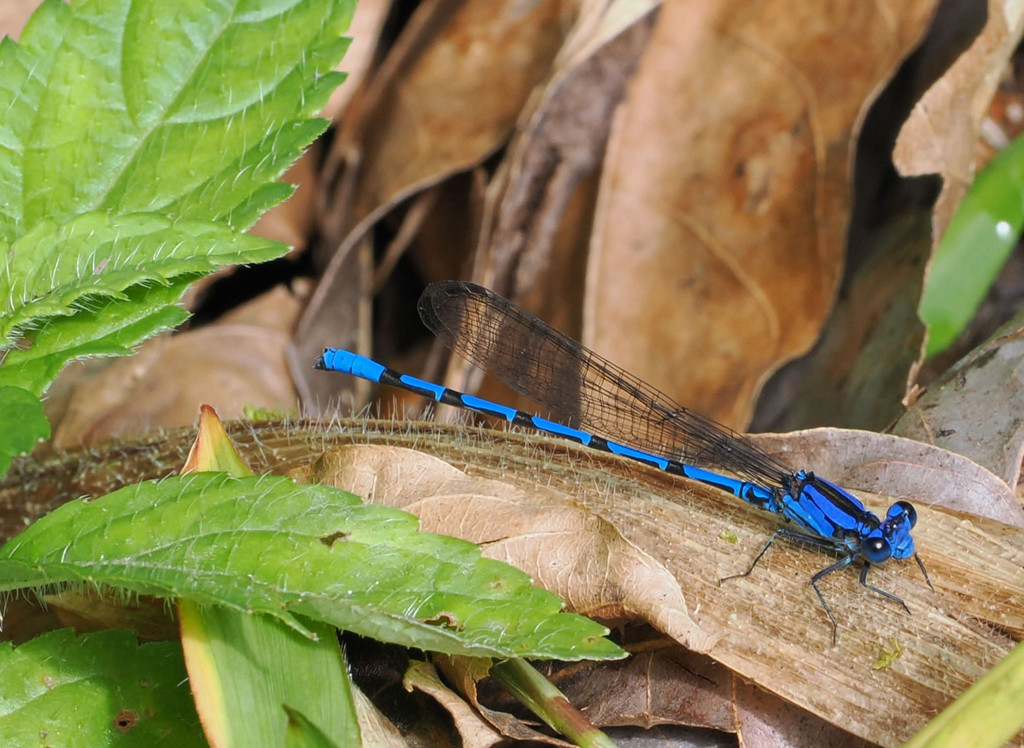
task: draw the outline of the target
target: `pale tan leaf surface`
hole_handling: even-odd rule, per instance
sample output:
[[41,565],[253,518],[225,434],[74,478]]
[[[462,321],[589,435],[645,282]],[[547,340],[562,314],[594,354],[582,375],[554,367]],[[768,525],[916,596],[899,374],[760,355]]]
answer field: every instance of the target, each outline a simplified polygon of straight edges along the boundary
[[924,32],[933,1],[796,3],[767,0],[759,2],[666,2],[616,122],[606,160],[587,276],[584,342],[685,402],[700,403],[702,412],[735,427],[746,423],[758,388],[773,369],[811,347],[831,306],[842,269],[844,237],[849,211],[850,153],[862,111]]
[[[995,473],[1009,486],[1017,486],[1021,475],[1021,462],[1024,457],[1024,419],[1020,406],[1020,394],[1024,386],[1024,314],[1019,314],[998,330],[989,341],[975,350],[929,386],[894,427],[894,433],[964,455]],[[986,507],[968,506],[969,511],[1024,526],[1020,504],[1012,497],[1016,520]]]
[[842,485],[852,485],[873,493],[911,501],[916,505],[940,506],[965,514],[974,514],[1024,529],[1024,512],[1008,484],[984,467],[957,453],[899,436],[844,429],[819,428],[785,434],[758,435],[753,437],[758,444],[790,464],[813,465],[817,471]]
[[976,144],[1001,76],[1010,57],[1024,33],[1024,4],[1002,0],[988,0],[988,23],[974,43],[923,96],[902,128],[893,156],[896,166],[904,176],[939,174],[943,179],[943,189],[934,209],[934,235],[936,244],[974,177]]
[[[599,533],[606,527],[659,563],[677,582],[687,609],[674,612],[668,623],[687,621],[686,627],[664,625],[666,616],[649,622],[696,651],[707,653],[742,676],[863,738],[886,745],[899,744],[1006,653],[1012,641],[999,630],[1024,635],[1024,532],[1001,524],[940,512],[923,503],[914,536],[937,592],[930,591],[913,562],[891,563],[873,571],[870,581],[904,599],[913,614],[859,587],[855,571],[833,575],[821,585],[841,625],[839,647],[830,647],[831,629],[809,586],[809,576],[829,563],[829,556],[780,542],[748,578],[718,584],[719,577],[743,571],[777,525],[774,519],[724,495],[654,471],[546,439],[504,435],[489,461],[477,446],[465,453],[475,474],[502,478],[484,490],[445,490],[444,469],[422,469],[423,458],[410,456],[413,492],[409,496],[384,478],[406,472],[394,462],[401,454],[389,449],[362,468],[346,458],[342,471],[370,487],[375,499],[394,496],[408,508],[423,507],[431,518],[430,530],[469,535],[516,558],[514,549],[527,548],[539,556],[528,561],[527,570],[572,604],[583,600],[591,611],[602,606],[574,590],[609,591],[615,568],[581,558],[578,548],[606,543]],[[647,589],[647,577],[626,576],[605,608],[616,612],[643,607],[642,597],[654,595],[648,608],[660,612],[666,604],[658,588]],[[530,510],[511,528],[501,505],[530,499],[539,482],[546,486],[536,531],[529,529]],[[576,525],[572,537],[557,520],[558,490],[565,491],[562,505],[597,516],[603,521]],[[890,668],[871,669],[895,641],[905,652]],[[886,463],[874,467],[898,486],[899,464]],[[490,506],[480,513],[458,507],[482,499]],[[963,486],[948,480],[936,490],[955,495]],[[871,508],[882,514],[888,502],[864,495]],[[321,480],[331,478],[326,460],[314,472]],[[573,575],[599,575],[598,580],[573,580]],[[413,495],[434,485],[438,494]],[[497,529],[486,527],[488,516],[497,521]],[[369,453],[349,449],[349,458]],[[638,579],[646,586],[629,590]]]

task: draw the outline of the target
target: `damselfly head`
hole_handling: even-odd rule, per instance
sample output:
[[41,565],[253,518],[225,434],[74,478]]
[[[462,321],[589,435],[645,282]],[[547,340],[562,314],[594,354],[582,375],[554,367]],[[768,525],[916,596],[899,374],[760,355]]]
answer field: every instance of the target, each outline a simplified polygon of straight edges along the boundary
[[888,542],[891,547],[891,557],[897,559],[903,559],[911,557],[915,552],[914,542],[910,532],[917,522],[917,513],[915,509],[910,503],[903,501],[898,501],[890,507],[881,528],[882,535]]

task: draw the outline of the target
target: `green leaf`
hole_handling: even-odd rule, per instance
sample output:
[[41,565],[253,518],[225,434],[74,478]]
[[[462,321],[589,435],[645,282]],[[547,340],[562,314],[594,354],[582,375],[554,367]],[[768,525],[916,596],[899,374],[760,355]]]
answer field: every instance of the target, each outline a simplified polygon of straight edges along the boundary
[[333,628],[323,624],[310,624],[316,640],[305,637],[277,620],[266,616],[249,616],[218,606],[198,606],[183,600],[179,606],[183,640],[190,679],[208,736],[215,745],[284,745],[287,730],[295,731],[292,711],[297,710],[304,716],[301,732],[334,738],[328,744],[359,745],[360,735],[344,657]]
[[68,24],[70,7],[59,0],[48,0],[40,5],[22,31],[20,45],[7,36],[0,43],[0,110],[5,114],[0,120],[0,243],[8,245],[22,233],[23,198],[23,155],[26,142],[32,132],[39,106],[54,59],[53,51],[60,45]]
[[604,638],[605,628],[585,618],[561,612],[558,597],[532,586],[528,576],[505,564],[483,558],[475,545],[453,538],[418,532],[415,517],[387,507],[361,504],[356,497],[322,485],[297,485],[281,477],[233,478],[222,474],[202,473],[131,486],[94,501],[83,500],[67,503],[0,548],[0,590],[67,582],[118,586],[140,593],[175,597],[278,617],[304,633],[298,614],[376,639],[429,650],[478,656],[554,658],[566,660],[619,657],[622,650]]
[[[255,616],[216,605],[198,605],[188,600],[178,600],[181,636],[191,684],[208,738],[215,745],[284,745],[287,733],[326,740],[328,745],[336,744],[327,735],[333,736],[339,745],[359,745],[360,733],[344,658],[333,628],[321,623],[304,623],[315,637],[306,638],[277,619],[266,616]],[[202,470],[218,470],[237,477],[254,475],[231,441],[213,407],[202,406],[197,436],[182,471],[190,473]],[[316,718],[301,717],[302,726],[297,726],[288,705]]]
[[48,317],[69,315],[98,300],[124,298],[125,289],[142,284],[166,284],[179,277],[211,272],[221,265],[261,261],[281,255],[288,248],[277,242],[234,232],[216,224],[180,221],[174,222],[156,214],[136,214],[114,217],[92,212],[59,226],[47,221],[14,244],[0,278],[0,333],[9,348],[20,330],[30,325],[37,326]]
[[14,649],[9,643],[0,645],[0,733],[6,746],[66,745],[95,746],[112,745],[150,748],[154,745],[206,746],[192,701],[180,648],[177,643],[154,642],[140,645],[130,632],[108,631],[76,637],[73,631],[66,629],[45,634]]
[[[87,0],[69,5],[53,0],[43,3],[24,29],[20,44],[7,39],[0,43],[0,245],[6,261],[0,271],[0,350],[19,350],[5,358],[0,380],[42,394],[62,366],[76,357],[125,354],[144,339],[183,320],[183,312],[172,307],[179,299],[183,285],[224,265],[264,261],[288,251],[285,245],[236,233],[293,192],[291,186],[276,181],[327,124],[315,117],[343,76],[332,71],[349,43],[340,36],[349,24],[355,0],[245,0],[240,3],[213,3],[196,0]],[[111,326],[95,311],[101,307],[118,315]],[[149,288],[172,285],[176,294],[148,293]]]
[[44,327],[30,334],[31,345],[27,348],[11,350],[0,368],[0,383],[24,387],[40,397],[67,362],[80,358],[129,355],[137,343],[163,330],[172,328],[188,317],[188,312],[174,304],[181,298],[193,278],[184,279],[165,286],[129,288],[122,298],[102,304],[96,310],[80,312],[70,317],[57,317]]
[[170,221],[153,213],[110,218],[101,214],[88,214],[59,227],[46,223],[16,245],[15,258],[0,276],[0,298],[7,299],[0,318],[0,334],[6,338],[7,355],[0,367],[0,384],[16,384],[41,396],[66,362],[86,357],[126,355],[143,340],[184,320],[188,314],[176,305],[192,280],[225,264],[260,261],[281,255],[288,248],[276,242],[237,233],[216,224]]
[[340,745],[359,745],[361,737],[358,732],[349,742],[338,743],[330,739],[319,727],[297,710],[285,704],[285,709],[289,718],[285,744],[286,748],[335,748]]
[[31,450],[39,440],[48,438],[50,434],[49,423],[45,415],[42,404],[36,395],[19,387],[0,386],[0,411],[3,415],[5,426],[0,429],[0,478],[8,471],[12,457]]
[[928,271],[919,307],[919,315],[928,326],[927,357],[939,353],[952,344],[974,316],[1024,230],[1024,138],[1018,138],[979,173],[948,226],[937,248]]
[[[94,0],[74,4],[49,25],[46,52],[53,57],[48,73],[39,76],[45,85],[30,130],[24,134],[24,206],[20,222],[31,227],[44,218],[60,222],[93,210],[123,213],[162,211],[177,203],[181,208],[173,217],[222,221],[251,200],[256,188],[273,182],[325,126],[311,120],[343,77],[332,71],[345,52],[347,41],[340,38],[350,21],[354,0],[254,0],[239,2]],[[43,40],[31,39],[43,52]]]

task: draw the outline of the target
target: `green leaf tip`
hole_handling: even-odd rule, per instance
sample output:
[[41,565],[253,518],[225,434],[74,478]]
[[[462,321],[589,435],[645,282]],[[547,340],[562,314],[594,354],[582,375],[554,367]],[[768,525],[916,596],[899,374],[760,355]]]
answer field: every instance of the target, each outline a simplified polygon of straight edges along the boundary
[[1018,137],[978,174],[950,222],[936,249],[927,273],[919,307],[919,315],[928,326],[927,357],[935,356],[950,346],[969,324],[1020,238],[1024,227],[1024,137]]

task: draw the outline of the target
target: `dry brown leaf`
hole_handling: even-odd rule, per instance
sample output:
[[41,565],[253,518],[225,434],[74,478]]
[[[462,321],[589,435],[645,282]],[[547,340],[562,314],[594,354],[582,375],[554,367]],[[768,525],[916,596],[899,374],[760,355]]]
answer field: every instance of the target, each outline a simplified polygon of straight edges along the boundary
[[301,320],[288,358],[305,406],[311,412],[326,412],[330,391],[306,373],[318,348],[330,344],[367,351],[369,323],[368,297],[371,289],[370,247],[364,244],[369,227],[408,197],[482,161],[508,138],[532,89],[548,75],[549,66],[570,26],[576,3],[571,0],[535,0],[501,5],[487,0],[430,0],[420,4],[380,68],[366,80],[346,111],[324,180],[338,184],[325,190],[321,248],[331,253],[315,294]]
[[[998,330],[988,342],[978,348],[928,387],[927,391],[910,407],[893,429],[896,434],[947,449],[965,456],[995,473],[1009,486],[1017,486],[1021,476],[1021,463],[1024,456],[1024,424],[1020,407],[1020,393],[1024,386],[1022,364],[1024,357],[1024,314],[1019,314]],[[1008,488],[1011,494],[1004,504],[996,507],[971,503],[963,509],[1024,527],[1024,513]]]
[[607,142],[613,112],[621,99],[643,48],[647,45],[659,2],[625,2],[596,5],[591,2],[580,16],[548,82],[523,116],[525,123],[507,158],[507,187],[492,190],[490,212],[494,214],[496,224],[489,238],[485,263],[479,263],[473,275],[499,291],[532,289],[551,268],[556,233],[564,220],[567,207],[581,181],[597,171]]
[[476,712],[461,695],[457,694],[444,684],[433,665],[422,661],[412,661],[403,679],[403,685],[410,690],[414,688],[422,691],[438,701],[450,714],[464,748],[487,748],[503,741],[504,737]]
[[[496,453],[473,449],[460,458],[481,475],[501,475],[501,480],[478,483],[404,450],[356,448],[331,453],[304,476],[361,488],[376,500],[392,501],[423,514],[430,529],[476,539],[500,559],[525,559],[526,570],[548,587],[589,611],[645,610],[640,615],[687,646],[707,654],[753,682],[863,738],[889,746],[903,741],[1009,651],[1012,641],[998,631],[1024,633],[1024,532],[976,517],[964,518],[920,504],[915,538],[936,590],[930,591],[913,563],[891,563],[873,572],[869,580],[905,600],[912,615],[858,585],[856,573],[836,573],[821,586],[841,625],[838,648],[831,648],[831,630],[807,582],[828,561],[819,554],[785,543],[778,543],[749,577],[718,584],[718,578],[743,571],[776,525],[772,518],[722,494],[655,471],[553,441],[506,435]],[[874,460],[867,451],[861,457],[883,485],[902,487],[903,462]],[[904,652],[895,665],[877,670],[872,669],[895,640]],[[944,500],[965,488],[946,476],[945,485],[935,485],[935,499]],[[621,573],[615,548],[629,549],[631,565],[643,574]],[[537,446],[524,455],[513,447],[521,437]],[[650,585],[652,569],[675,580]],[[686,605],[666,615],[664,593],[671,590],[669,605]],[[865,497],[877,513],[889,503]],[[842,442],[833,442],[827,451],[841,456]],[[492,468],[486,459],[501,458]]]
[[587,278],[584,341],[685,403],[696,403],[712,418],[738,427],[747,422],[755,395],[768,373],[811,347],[829,311],[840,278],[849,210],[850,153],[860,118],[871,99],[921,37],[934,1],[868,3],[852,0],[812,3],[727,1],[666,3],[614,126],[605,168]]
[[823,745],[832,748],[859,748],[865,745],[865,741],[845,731],[841,725],[832,724],[736,677],[734,684],[738,730],[743,748],[818,748]]
[[[597,188],[597,174],[608,137],[612,111],[618,105],[638,57],[647,42],[660,0],[618,0],[603,2],[583,1],[577,21],[560,51],[548,82],[530,101],[520,120],[520,132],[487,188],[487,199],[477,251],[472,263],[471,276],[522,303],[559,329],[579,333],[582,277]],[[476,389],[480,376],[456,357],[450,363],[446,380],[458,389]],[[529,408],[523,399],[513,396],[510,401]]]
[[587,718],[597,726],[634,725],[649,728],[664,724],[692,726],[729,732],[736,732],[733,709],[732,675],[728,669],[704,656],[693,653],[673,643],[667,646],[663,643],[650,648],[625,647],[633,653],[629,659],[614,662],[574,664],[559,668],[549,677],[573,704],[585,705]]
[[937,244],[974,176],[974,154],[984,120],[1007,62],[1024,34],[1024,4],[1002,0],[988,0],[988,23],[973,44],[923,96],[902,128],[893,155],[894,161],[901,174],[908,176],[939,174],[943,179],[943,189],[934,209],[934,236]]
[[572,4],[559,0],[543,0],[497,5],[489,0],[468,0],[457,4],[436,0],[421,5],[377,74],[371,80],[354,116],[349,112],[335,150],[348,162],[342,194],[344,200],[325,230],[332,247],[345,241],[337,255],[343,255],[373,221],[411,193],[479,162],[508,136],[532,87],[543,79],[568,27],[566,17]]
[[298,303],[284,287],[278,287],[208,326],[174,336],[166,335],[148,341],[134,357],[118,359],[89,378],[80,380],[74,387],[62,419],[56,425],[53,442],[59,449],[103,439],[194,423],[198,404],[210,403],[226,418],[243,418],[245,405],[290,411],[295,408],[295,395],[284,359],[284,349],[289,339],[288,329],[298,313]]
[[754,438],[761,446],[791,463],[810,464],[821,474],[842,485],[852,485],[869,492],[910,500],[916,504],[937,505],[959,512],[988,518],[1024,529],[1024,513],[1012,489],[996,475],[962,455],[899,436],[844,429],[821,428],[775,435],[759,435]]
[[[904,412],[902,400],[909,372],[917,360],[925,331],[917,313],[922,282],[921,269],[930,253],[931,239],[928,216],[921,213],[893,223],[873,237],[871,254],[848,279],[823,336],[812,352],[774,379],[761,398],[758,430],[784,431],[826,424],[842,424],[849,428],[883,430]],[[768,416],[774,405],[779,410]]]

